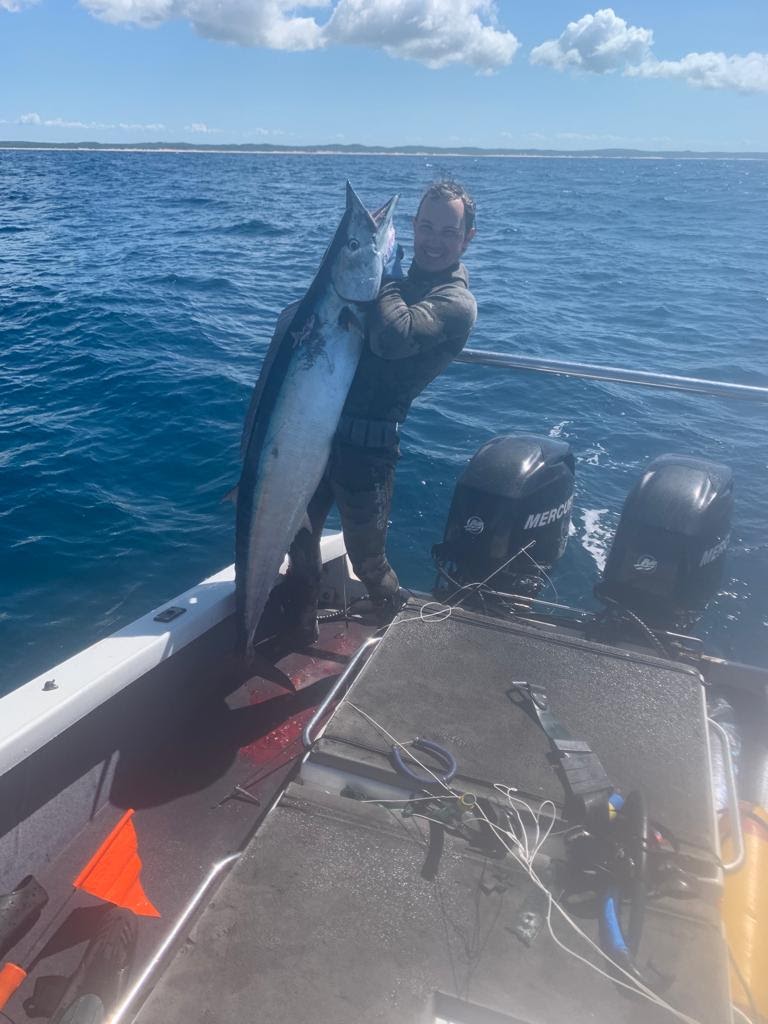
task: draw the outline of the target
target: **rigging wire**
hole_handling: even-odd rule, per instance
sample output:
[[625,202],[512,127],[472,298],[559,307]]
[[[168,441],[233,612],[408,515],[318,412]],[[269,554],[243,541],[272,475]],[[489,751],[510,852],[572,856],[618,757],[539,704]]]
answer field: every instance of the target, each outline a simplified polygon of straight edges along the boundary
[[546,580],[548,584],[551,588],[555,596],[555,600],[559,602],[559,595],[554,583],[543,567],[543,566],[538,563],[528,551],[527,548],[523,548],[520,553],[524,554],[531,561],[538,571]]
[[[511,831],[504,830],[489,818],[480,804],[476,804],[482,818],[494,832],[510,854],[524,870],[532,882],[546,896],[548,903],[545,919],[550,936],[560,949],[612,983],[640,996],[669,1013],[685,1024],[701,1024],[701,1022],[678,1010],[610,958],[608,954],[588,936],[562,906],[534,871],[533,866],[524,859],[524,846]],[[609,962],[613,970],[625,976],[631,984],[621,980],[585,958],[558,938],[552,924],[552,912],[554,908],[570,926],[601,958]],[[346,704],[368,721],[370,725],[393,744],[407,752],[412,760],[429,775],[432,779],[452,796],[459,796],[434,771],[420,761],[413,751],[391,734],[367,712],[347,699]],[[535,815],[534,809],[529,806],[530,814]]]
[[[436,621],[444,621],[451,617],[454,609],[460,607],[470,594],[466,593],[460,600],[453,602],[455,598],[464,591],[479,592],[496,575],[501,572],[521,554],[527,554],[528,549],[536,543],[534,539],[524,546],[503,563],[496,568],[483,580],[462,585],[443,602],[436,600],[424,602],[419,608],[419,614],[394,621],[387,626],[388,630],[400,624],[418,620],[423,622]],[[424,611],[433,606],[435,611]],[[451,579],[451,583],[457,583]]]
[[658,635],[645,623],[643,619],[631,610],[623,605],[618,601],[605,595],[601,595],[599,599],[612,607],[618,615],[635,623],[640,629],[650,640],[653,646],[659,650],[664,658],[670,658],[672,654],[666,645]]
[[[461,592],[467,590],[475,592],[484,597],[482,592],[490,580],[521,555],[527,557],[554,592],[555,600],[559,602],[559,594],[551,577],[529,552],[529,548],[535,546],[536,541],[531,541],[518,550],[514,555],[498,567],[483,580],[460,585],[441,565],[437,570],[457,589],[443,601],[429,601],[421,606],[419,615],[402,621],[414,621],[416,617],[423,621],[442,621],[450,617],[453,608],[459,606],[470,595],[466,594],[457,602],[451,603]],[[641,617],[618,601],[605,595],[600,595],[600,599],[619,617],[629,621],[638,627],[650,642],[665,659],[674,658],[675,654],[661,636],[650,627]],[[424,613],[424,607],[435,605],[441,611]],[[608,607],[603,614],[609,612]]]

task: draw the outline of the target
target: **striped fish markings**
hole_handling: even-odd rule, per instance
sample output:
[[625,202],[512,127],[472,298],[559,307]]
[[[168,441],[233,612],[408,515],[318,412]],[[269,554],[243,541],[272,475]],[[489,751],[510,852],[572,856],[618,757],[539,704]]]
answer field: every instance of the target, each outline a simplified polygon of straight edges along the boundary
[[245,422],[241,449],[243,463],[236,501],[236,610],[240,652],[249,656],[259,622],[287,550],[306,517],[306,508],[322,477],[330,454],[332,440],[361,355],[364,338],[365,306],[378,295],[384,266],[394,247],[392,216],[398,196],[371,215],[347,182],[346,209],[336,233],[304,298],[286,309],[280,317],[256,385]]

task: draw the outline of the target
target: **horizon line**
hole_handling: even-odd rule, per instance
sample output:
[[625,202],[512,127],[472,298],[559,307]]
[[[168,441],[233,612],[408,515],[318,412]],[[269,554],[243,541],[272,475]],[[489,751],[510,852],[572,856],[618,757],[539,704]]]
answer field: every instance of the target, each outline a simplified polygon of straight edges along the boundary
[[643,149],[628,147],[603,147],[586,149],[559,149],[528,147],[524,148],[463,146],[452,147],[420,145],[376,146],[353,143],[338,143],[295,145],[284,145],[272,143],[202,143],[181,141],[177,142],[102,142],[85,140],[76,142],[48,142],[17,140],[0,140],[0,150],[40,149],[44,150],[117,151],[144,151],[234,153],[268,153],[290,155],[326,155],[479,156],[554,156],[563,157],[612,156],[714,158],[733,157],[759,159],[768,159],[768,151],[671,149]]

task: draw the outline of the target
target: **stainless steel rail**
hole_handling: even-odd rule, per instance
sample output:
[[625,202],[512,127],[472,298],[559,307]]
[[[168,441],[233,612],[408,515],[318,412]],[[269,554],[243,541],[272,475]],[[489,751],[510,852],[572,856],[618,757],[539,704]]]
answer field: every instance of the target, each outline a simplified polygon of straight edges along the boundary
[[455,358],[456,362],[499,367],[587,379],[706,394],[719,397],[768,402],[768,387],[687,377],[668,374],[541,358],[514,353],[504,353],[475,349],[465,349]]
[[142,972],[115,1010],[108,1018],[109,1024],[120,1024],[134,1019],[133,1008],[137,996],[141,994],[157,970],[164,957],[176,941],[218,876],[227,870],[242,857],[242,851],[230,854],[214,864],[210,871],[191,898],[163,941],[154,953]]
[[327,695],[303,730],[302,736],[303,744],[306,750],[310,749],[314,740],[312,733],[315,728],[336,696],[354,675],[360,662],[367,651],[378,643],[381,638],[373,636],[364,641],[345,669],[338,678]]
[[732,836],[734,855],[730,861],[722,864],[723,872],[732,873],[742,868],[745,856],[745,851],[735,772],[728,735],[719,723],[708,716],[708,724],[715,732],[722,747],[728,796],[728,811],[731,823]]

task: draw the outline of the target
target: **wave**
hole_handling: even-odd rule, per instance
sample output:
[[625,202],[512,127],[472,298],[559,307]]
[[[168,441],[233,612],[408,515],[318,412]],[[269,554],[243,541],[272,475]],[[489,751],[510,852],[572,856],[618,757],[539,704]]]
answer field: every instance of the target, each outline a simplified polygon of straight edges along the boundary
[[169,273],[160,276],[144,278],[144,281],[149,284],[168,286],[185,290],[206,292],[213,291],[224,291],[237,290],[237,286],[232,281],[225,277],[200,277],[192,275],[184,275],[173,273]]
[[[239,471],[238,442],[250,387],[256,379],[277,311],[302,292],[317,266],[344,203],[344,170],[336,157],[230,161],[163,156],[121,158],[94,153],[87,163],[62,152],[43,159],[7,152],[0,163],[3,357],[0,361],[0,443],[4,490],[0,514],[0,553],[7,554],[0,577],[0,690],[28,677],[232,561],[232,511],[217,500]],[[453,161],[445,157],[440,169],[464,179],[478,201],[479,233],[465,254],[479,319],[470,346],[767,384],[764,353],[768,256],[757,206],[768,192],[768,163],[752,164],[747,178],[737,162]],[[568,440],[578,458],[575,537],[557,568],[556,584],[575,605],[589,600],[596,567],[601,568],[627,492],[644,464],[666,450],[703,456],[731,465],[737,482],[738,541],[708,627],[740,659],[766,663],[768,552],[764,543],[768,422],[762,405],[462,364],[450,367],[419,397],[405,426],[389,542],[391,559],[408,585],[428,589],[434,579],[428,551],[442,532],[456,480],[473,452],[496,434],[531,433]],[[420,158],[359,157],[347,169],[364,197],[402,191],[396,227],[407,250],[419,191],[432,175]]]
[[610,511],[606,509],[583,509],[581,513],[583,524],[583,531],[579,537],[581,547],[591,555],[598,569],[602,573],[605,567],[614,531],[609,524]]
[[292,234],[291,228],[283,227],[265,220],[254,218],[249,220],[238,222],[229,226],[224,229],[224,233],[229,235],[244,236],[269,237],[280,237]]

